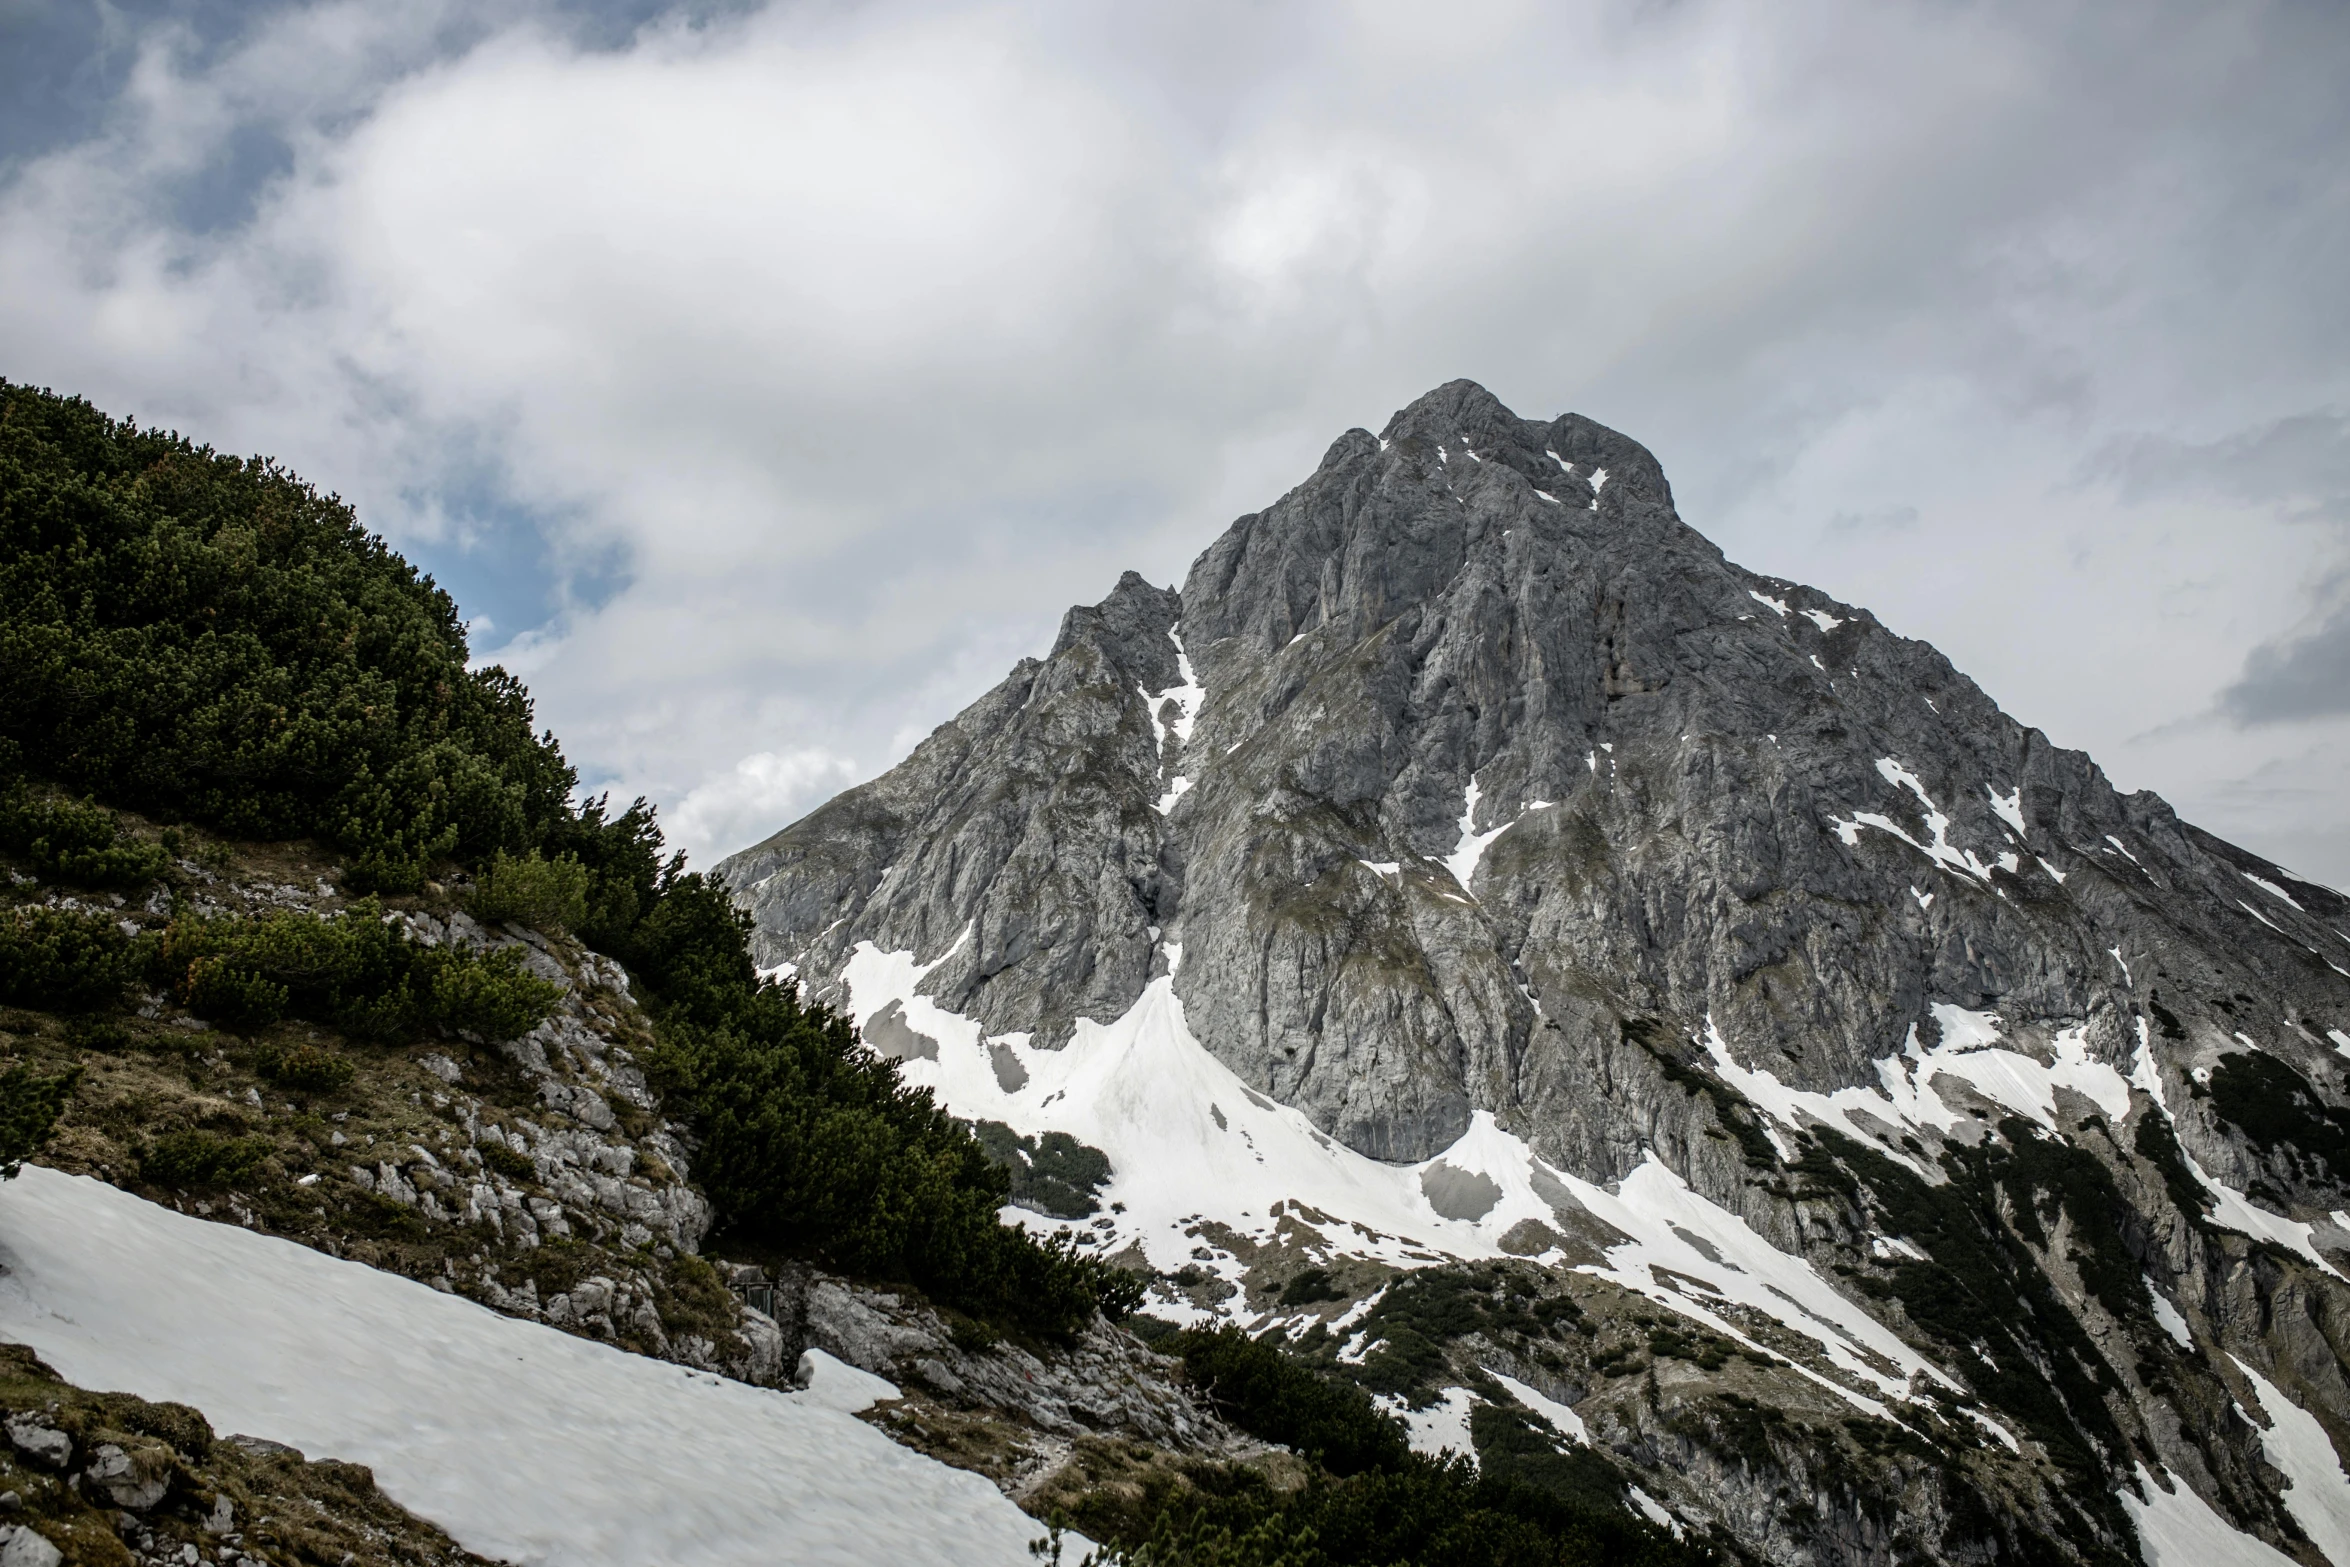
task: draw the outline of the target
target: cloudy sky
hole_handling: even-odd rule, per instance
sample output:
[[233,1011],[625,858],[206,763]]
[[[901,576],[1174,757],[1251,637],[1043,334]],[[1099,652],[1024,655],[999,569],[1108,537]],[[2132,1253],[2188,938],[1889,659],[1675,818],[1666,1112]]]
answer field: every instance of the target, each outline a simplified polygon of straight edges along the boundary
[[1170,582],[1225,523],[1297,482],[1336,434],[1466,375],[1531,417],[1575,409],[1635,435],[1663,458],[1685,518],[1750,567],[1811,582],[1939,645],[2017,716],[2295,870],[2350,887],[2350,47],[2350,14],[2334,0],[2214,5],[1773,0],[1768,4],[698,4],[0,0],[0,376],[54,386],[239,452],[269,452],[334,491],[459,595],[480,651],[519,670],[590,779],[654,799],[697,860],[744,845],[894,759],[1131,566]]

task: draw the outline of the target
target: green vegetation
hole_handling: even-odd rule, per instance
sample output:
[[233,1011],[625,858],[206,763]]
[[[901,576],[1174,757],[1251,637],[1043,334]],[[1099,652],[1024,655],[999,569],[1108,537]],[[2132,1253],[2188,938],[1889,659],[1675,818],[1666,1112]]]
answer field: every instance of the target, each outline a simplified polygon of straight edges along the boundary
[[1103,1561],[1125,1567],[1384,1567],[1437,1562],[1452,1567],[1679,1567],[1717,1560],[1714,1551],[1676,1541],[1624,1510],[1622,1483],[1601,1455],[1586,1448],[1563,1454],[1535,1423],[1507,1409],[1481,1409],[1471,1418],[1485,1473],[1461,1457],[1443,1461],[1409,1451],[1399,1424],[1379,1412],[1360,1389],[1320,1376],[1277,1348],[1227,1328],[1214,1333],[1186,1332],[1174,1337],[1188,1372],[1229,1419],[1258,1438],[1299,1448],[1317,1458],[1303,1487],[1278,1489],[1260,1471],[1238,1464],[1193,1464],[1177,1475],[1151,1475],[1129,1497],[1106,1491],[1090,1495],[1069,1522],[1111,1545]]
[[[1379,1393],[1408,1397],[1416,1406],[1426,1401],[1448,1369],[1445,1345],[1472,1334],[1482,1334],[1497,1342],[1524,1347],[1572,1330],[1582,1314],[1565,1295],[1544,1293],[1533,1280],[1505,1266],[1451,1265],[1416,1270],[1397,1278],[1355,1326],[1367,1343],[1380,1345],[1352,1375],[1365,1386]],[[1309,1334],[1307,1345],[1334,1358],[1337,1345]]]
[[140,1176],[154,1185],[177,1190],[203,1189],[230,1186],[247,1176],[271,1154],[274,1145],[266,1138],[255,1136],[226,1136],[197,1128],[165,1134],[146,1146],[140,1153]]
[[289,1090],[312,1094],[329,1095],[341,1092],[351,1084],[357,1069],[347,1057],[305,1042],[290,1048],[264,1047],[255,1063],[261,1076]]
[[357,1038],[404,1042],[430,1030],[447,1030],[497,1040],[521,1035],[549,1015],[561,996],[558,987],[527,972],[520,947],[483,951],[425,945],[366,898],[330,920],[289,912],[254,919],[182,917],[173,921],[156,954],[155,973],[189,1009],[232,1028],[259,1029],[289,1015],[327,1023]]
[[1210,1331],[1188,1330],[1161,1348],[1180,1355],[1189,1378],[1232,1423],[1264,1439],[1289,1446],[1340,1477],[1403,1464],[1409,1453],[1402,1425],[1379,1411],[1361,1388],[1321,1375],[1272,1345],[1252,1339],[1235,1326]]
[[851,1272],[908,1280],[957,1309],[1055,1336],[1074,1332],[1097,1307],[1118,1318],[1139,1305],[1145,1282],[1080,1254],[1066,1235],[1042,1243],[996,1218],[1012,1181],[965,1125],[937,1107],[929,1091],[905,1087],[894,1065],[863,1049],[845,1018],[802,1002],[796,987],[755,983],[744,938],[745,921],[713,884],[679,877],[647,924],[659,924],[638,955],[663,997],[661,1046],[652,1063],[667,1094],[691,1111],[701,1144],[695,1173],[720,1216],[720,1238],[820,1256]]
[[477,1145],[485,1166],[515,1182],[538,1182],[539,1174],[536,1164],[528,1155],[504,1143],[486,1141]]
[[141,954],[115,920],[102,914],[36,907],[0,910],[0,1002],[75,1012],[104,1008],[119,1002],[128,983],[141,966]]
[[0,847],[24,856],[37,874],[92,887],[132,887],[154,882],[169,869],[172,857],[165,846],[127,839],[114,814],[85,801],[39,798],[19,780],[0,799]]
[[15,1178],[24,1161],[36,1154],[48,1138],[81,1077],[78,1068],[50,1074],[40,1074],[21,1063],[0,1073],[0,1178]]
[[1335,1301],[1348,1298],[1345,1293],[1334,1286],[1329,1270],[1317,1267],[1309,1267],[1290,1278],[1285,1284],[1278,1298],[1278,1305],[1292,1308],[1327,1301]]
[[470,901],[474,914],[485,920],[511,921],[551,932],[567,932],[581,927],[587,920],[592,877],[576,855],[567,853],[548,860],[535,849],[521,858],[499,851],[478,876]]
[[348,883],[395,892],[419,887],[431,860],[535,847],[563,814],[576,778],[550,739],[533,735],[531,705],[520,683],[497,667],[472,672],[454,601],[359,526],[348,507],[262,459],[241,460],[103,415],[83,402],[0,382],[0,669],[0,763],[27,766],[160,819],[194,819],[238,838],[320,838],[351,854]]
[[1112,1172],[1105,1154],[1063,1132],[1051,1131],[1038,1138],[1018,1135],[1002,1122],[981,1121],[971,1128],[990,1159],[1010,1175],[1009,1199],[1016,1205],[1066,1220],[1090,1217],[1100,1209],[1098,1190]]
[[2169,1117],[2157,1111],[2142,1115],[2133,1138],[2134,1151],[2159,1169],[2171,1199],[2193,1228],[2208,1234],[2216,1229],[2208,1217],[2215,1200],[2187,1165]]
[[[754,975],[743,921],[720,888],[668,856],[652,810],[642,799],[615,815],[602,797],[570,804],[577,778],[551,735],[535,733],[528,692],[503,669],[473,669],[454,601],[359,525],[348,507],[265,460],[241,460],[101,414],[86,403],[0,381],[0,717],[0,845],[47,876],[97,887],[169,875],[169,846],[131,841],[103,807],[36,793],[27,775],[164,823],[195,822],[235,839],[314,839],[342,855],[344,894],[424,894],[470,870],[477,914],[573,935],[629,966],[658,1036],[648,1060],[701,1141],[697,1165],[723,1236],[823,1258],[844,1269],[917,1285],[952,1307],[1034,1333],[1068,1334],[1099,1308],[1119,1316],[1140,1301],[1142,1280],[997,1221],[1010,1181],[970,1132],[860,1048],[845,1021]],[[0,910],[0,1001],[72,1011],[106,1011],[142,976],[223,1026],[258,1033],[291,1016],[364,1040],[403,1041],[433,1030],[504,1039],[535,1025],[557,1001],[511,949],[484,954],[424,945],[365,900],[336,917],[175,918],[166,932],[134,939],[107,917],[47,909]],[[157,1184],[195,1186],[237,1179],[240,1140],[177,1131],[145,1147],[141,1168]],[[1057,1194],[1090,1192],[1088,1149],[1039,1144],[1027,1158]],[[276,1055],[273,1081],[325,1094],[342,1078],[331,1053]],[[414,1216],[387,1204],[385,1227],[414,1226]]]
[[[1888,1281],[1862,1278],[1861,1288],[1898,1298],[1916,1323],[1943,1343],[1951,1363],[1983,1399],[2020,1421],[2058,1464],[2084,1482],[2100,1479],[2128,1450],[2103,1396],[2119,1383],[2076,1316],[2067,1309],[2027,1249],[2027,1240],[2047,1244],[2039,1215],[2060,1206],[2090,1250],[2075,1254],[2086,1282],[2116,1314],[2150,1320],[2144,1282],[2118,1231],[2119,1200],[2100,1167],[2093,1177],[2078,1167],[2091,1156],[2039,1140],[2036,1127],[2012,1116],[2000,1123],[2001,1143],[1947,1147],[1941,1160],[1950,1180],[1935,1186],[1873,1149],[1823,1127],[1815,1132],[1825,1152],[1865,1185],[1883,1217],[1882,1227],[1913,1242],[1931,1260],[1901,1259]],[[2015,1231],[2000,1218],[2003,1191],[2017,1214]]]

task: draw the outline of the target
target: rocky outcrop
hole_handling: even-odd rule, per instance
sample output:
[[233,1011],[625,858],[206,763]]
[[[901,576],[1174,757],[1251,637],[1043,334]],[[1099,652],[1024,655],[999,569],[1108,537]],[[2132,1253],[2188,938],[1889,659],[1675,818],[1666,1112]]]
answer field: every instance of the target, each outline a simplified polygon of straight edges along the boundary
[[1097,1318],[1070,1343],[1017,1343],[966,1319],[955,1323],[916,1297],[797,1266],[777,1272],[736,1267],[732,1282],[768,1306],[790,1343],[822,1352],[897,1384],[903,1395],[867,1416],[909,1446],[986,1475],[1017,1498],[1053,1476],[1083,1439],[1104,1437],[1189,1457],[1227,1457],[1262,1450],[1204,1407],[1182,1380],[1178,1363],[1154,1353],[1130,1334]]
[[[72,1024],[16,1013],[6,1039],[52,1065],[80,1064],[88,1075],[47,1156],[62,1168],[124,1183],[194,1213],[271,1231],[555,1327],[764,1386],[791,1382],[799,1351],[767,1315],[748,1309],[698,1256],[711,1225],[711,1208],[691,1183],[692,1156],[684,1131],[667,1120],[639,1060],[654,1036],[621,965],[571,939],[512,925],[485,926],[439,890],[390,911],[414,941],[519,951],[528,970],[560,992],[554,1012],[520,1039],[440,1038],[397,1048],[335,1039],[332,1030],[291,1021],[258,1038],[217,1029],[155,992],[105,1049],[87,1050]],[[285,845],[220,846],[208,859],[179,864],[198,909],[212,915],[333,915],[346,908],[324,867]],[[177,1127],[267,1150],[232,1180],[182,1191],[147,1183],[146,1142]],[[341,1067],[343,1086],[296,1086],[268,1070],[273,1054],[307,1048]],[[82,896],[81,907],[108,907],[134,927],[161,928],[173,908]],[[60,907],[77,895],[43,890]]]
[[[2243,1530],[2306,1552],[2255,1425],[2217,1419],[2250,1368],[2346,1445],[2350,1164],[2350,900],[2185,824],[2156,795],[2119,793],[2092,761],[2012,719],[1937,652],[1810,588],[1743,571],[1679,519],[1662,469],[1636,442],[1584,419],[1521,420],[1475,384],[1455,382],[1333,445],[1304,484],[1224,531],[1174,592],[1130,576],[899,765],[720,867],[756,923],[756,953],[832,999],[859,947],[914,956],[923,997],[995,1038],[1051,1047],[1126,1012],[1170,970],[1192,1034],[1249,1087],[1374,1160],[1427,1161],[1487,1115],[1554,1168],[1606,1186],[1652,1160],[1846,1292],[1983,1398],[2015,1401],[1913,1267],[1938,1269],[1982,1309],[2011,1300],[2037,1324],[2015,1347],[2060,1394],[2027,1459],[2056,1487],[2105,1500],[2047,1524],[2076,1557],[2128,1543],[2111,1495],[2157,1464]],[[1952,1184],[1980,1198],[1981,1259],[1883,1257],[1874,1243],[1921,1226]],[[1774,1559],[1890,1560],[1891,1546],[1813,1537],[1782,1517],[1736,1529]],[[1994,1042],[2039,1089],[1942,1067]]]

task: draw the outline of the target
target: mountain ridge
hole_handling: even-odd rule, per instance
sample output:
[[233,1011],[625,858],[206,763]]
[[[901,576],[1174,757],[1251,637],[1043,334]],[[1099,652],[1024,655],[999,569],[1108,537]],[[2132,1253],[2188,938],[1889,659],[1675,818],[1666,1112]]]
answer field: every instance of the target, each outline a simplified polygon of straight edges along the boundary
[[[2297,1531],[2243,1435],[2198,1423],[2259,1363],[2338,1438],[2350,1430],[2335,1256],[2350,1250],[2350,1163],[2325,1156],[2350,1091],[2350,901],[2184,823],[2156,794],[2118,792],[2091,759],[2014,720],[1938,652],[1809,587],[1743,571],[1678,517],[1663,470],[1638,443],[1578,416],[1522,421],[1474,383],[1454,382],[1332,445],[1310,478],[1209,543],[1178,590],[1131,575],[893,769],[723,864],[763,966],[796,976],[959,1113],[1102,1135],[1119,1212],[1067,1227],[1160,1276],[1160,1306],[1315,1332],[1271,1299],[1302,1262],[1354,1256],[1398,1269],[1502,1254],[1502,1224],[1543,1230],[1545,1267],[1592,1273],[1760,1348],[1771,1301],[1715,1310],[1748,1232],[1804,1270],[1781,1314],[1810,1377],[1883,1410],[1931,1406],[1935,1379],[1995,1410],[2041,1501],[1997,1504],[2086,1561],[2125,1542],[2133,1460],[2197,1478],[2198,1501],[2289,1544]],[[1845,1363],[1846,1304],[1925,1357],[1917,1389]],[[1213,1186],[1222,1167],[1279,1146],[1300,1187]],[[1199,1212],[1149,1190],[1153,1168],[1199,1170]],[[1785,1523],[1780,1481],[1740,1480],[1744,1504]],[[1167,1283],[1191,1240],[1214,1287]],[[1787,1550],[1860,1549],[1825,1523]]]

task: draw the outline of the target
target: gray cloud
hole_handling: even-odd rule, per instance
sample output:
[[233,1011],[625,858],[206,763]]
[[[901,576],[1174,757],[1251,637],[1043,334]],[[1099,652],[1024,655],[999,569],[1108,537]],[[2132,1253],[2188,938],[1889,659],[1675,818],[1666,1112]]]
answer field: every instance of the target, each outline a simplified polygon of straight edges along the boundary
[[1895,533],[1912,531],[1918,526],[1920,515],[1915,505],[1886,506],[1869,512],[1841,511],[1832,516],[1826,526],[1830,533],[1843,534]]
[[2117,482],[2124,499],[2135,503],[2167,495],[2220,496],[2276,506],[2289,518],[2350,525],[2350,417],[2328,409],[2293,414],[2203,444],[2147,434],[2110,443],[2089,465],[2088,473]]
[[2240,677],[2220,693],[2219,706],[2223,713],[2241,724],[2270,724],[2350,715],[2350,604],[2336,608],[2310,630],[2255,647],[2247,658]]
[[1225,523],[1308,473],[1331,437],[1462,373],[1534,415],[1579,408],[1654,446],[1690,520],[1754,567],[1812,581],[1938,643],[2020,715],[2235,831],[2285,840],[2338,826],[2347,790],[2226,794],[2306,717],[2247,728],[2241,753],[2138,737],[2214,704],[2253,642],[2306,608],[2310,516],[2325,515],[2350,392],[2350,192],[2334,173],[2350,131],[2350,27],[2332,7],[1859,4],[1522,7],[1447,27],[1406,6],[1209,3],[1179,8],[887,1],[853,7],[371,6],[346,1],[253,12],[201,48],[167,25],[115,38],[108,100],[0,175],[0,369],[295,464],[448,579],[498,572],[499,646],[594,778],[660,798],[698,858],[733,847],[896,756],[1132,565],[1165,582]]

